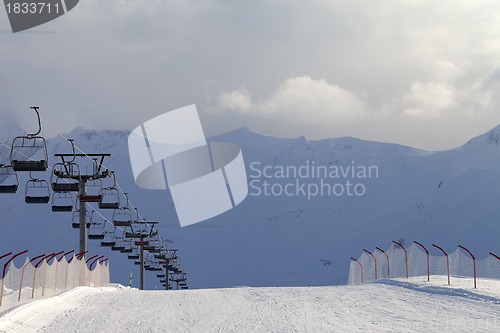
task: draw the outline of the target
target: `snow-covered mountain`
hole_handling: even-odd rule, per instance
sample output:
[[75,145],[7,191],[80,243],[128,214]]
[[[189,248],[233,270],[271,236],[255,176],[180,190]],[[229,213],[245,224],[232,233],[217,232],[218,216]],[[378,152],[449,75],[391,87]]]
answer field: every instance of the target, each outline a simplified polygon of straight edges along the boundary
[[[126,131],[95,131],[78,128],[68,135],[87,153],[108,152],[113,154],[105,163],[108,168],[115,170],[119,183],[129,194],[131,201],[145,218],[159,221],[158,229],[163,236],[171,241],[170,247],[179,249],[184,269],[188,272],[190,287],[273,286],[331,285],[347,283],[350,256],[358,256],[363,248],[388,247],[392,239],[408,242],[415,240],[428,244],[434,242],[452,251],[459,243],[470,248],[479,257],[484,257],[489,251],[500,252],[497,236],[500,228],[500,126],[456,149],[438,152],[428,152],[398,145],[364,141],[348,137],[316,141],[301,137],[294,139],[280,139],[254,133],[244,128],[212,138],[213,141],[229,141],[241,145],[249,179],[249,196],[237,207],[210,220],[184,228],[179,227],[171,198],[167,191],[142,190],[135,185],[129,162]],[[0,195],[0,238],[2,251],[30,249],[32,255],[48,251],[74,249],[78,243],[77,230],[71,229],[71,214],[52,213],[49,205],[25,205],[21,190],[17,195]],[[126,284],[132,271],[136,287],[137,268],[124,255],[101,248],[90,240],[90,253],[101,253],[111,257],[111,281]],[[48,140],[51,164],[56,163],[53,153],[70,152],[70,146],[61,137]],[[147,287],[152,288],[160,285],[155,277],[147,275]],[[0,164],[8,159],[8,150],[3,146],[0,151]],[[23,174],[21,184],[27,180]]]

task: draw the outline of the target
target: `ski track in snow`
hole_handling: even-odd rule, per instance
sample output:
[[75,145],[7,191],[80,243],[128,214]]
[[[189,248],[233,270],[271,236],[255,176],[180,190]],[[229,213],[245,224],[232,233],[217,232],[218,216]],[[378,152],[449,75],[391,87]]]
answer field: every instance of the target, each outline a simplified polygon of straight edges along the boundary
[[58,296],[23,305],[0,317],[0,332],[39,332],[43,333],[76,332],[281,332],[500,332],[500,298],[474,291],[398,281],[384,281],[354,286],[279,288],[250,288],[246,287],[226,289],[166,291],[141,291],[120,286],[93,289],[85,287],[77,288]]

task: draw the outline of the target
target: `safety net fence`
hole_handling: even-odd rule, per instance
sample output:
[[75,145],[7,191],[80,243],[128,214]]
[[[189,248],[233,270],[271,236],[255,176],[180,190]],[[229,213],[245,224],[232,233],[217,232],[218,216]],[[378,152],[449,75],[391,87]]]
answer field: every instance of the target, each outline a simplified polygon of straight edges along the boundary
[[24,262],[8,260],[3,266],[3,272],[1,281],[0,298],[0,313],[11,308],[36,299],[54,296],[71,289],[79,286],[100,287],[109,285],[109,267],[107,259],[103,260],[85,260],[84,256],[77,257],[75,255],[67,260],[65,255],[58,259],[53,255],[46,256],[43,255],[32,258],[26,257]]
[[351,259],[348,284],[358,284],[383,279],[391,279],[420,277],[424,280],[430,281],[434,277],[440,276],[446,284],[453,285],[454,281],[458,284],[460,280],[452,278],[470,278],[470,287],[477,288],[479,278],[484,285],[489,280],[500,280],[500,256],[489,252],[487,257],[478,260],[470,250],[460,245],[453,252],[448,253],[436,244],[428,246],[415,242],[406,247],[398,242],[394,242],[387,250],[379,248],[372,250],[364,249],[360,257]]

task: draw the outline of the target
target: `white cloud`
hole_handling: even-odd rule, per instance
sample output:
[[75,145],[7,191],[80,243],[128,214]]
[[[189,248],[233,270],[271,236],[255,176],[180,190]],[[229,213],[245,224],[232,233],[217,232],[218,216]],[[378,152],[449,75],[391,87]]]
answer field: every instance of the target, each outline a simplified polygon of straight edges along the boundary
[[[87,124],[96,128],[131,128],[167,110],[194,103],[202,113],[208,132],[213,134],[243,126],[294,136],[314,134],[316,138],[346,135],[436,149],[457,145],[500,123],[500,93],[498,57],[500,50],[500,2],[493,0],[461,2],[446,0],[364,2],[309,0],[230,1],[198,0],[169,1],[131,0],[109,1],[86,0],[62,17],[36,29],[53,33],[4,34],[0,59],[6,66],[0,74],[17,88],[33,104],[39,104],[47,117],[60,131],[70,131],[72,126]],[[1,12],[0,29],[9,30],[5,12]],[[218,109],[226,112],[203,112]]]
[[444,116],[446,112],[457,106],[456,95],[454,87],[448,84],[444,83],[429,82],[425,83],[420,81],[415,81],[410,88],[410,92],[403,97],[403,104],[409,106],[403,110],[402,114],[414,117],[431,118],[441,117]]
[[263,122],[267,122],[271,119],[280,122],[282,126],[295,126],[298,134],[302,125],[323,127],[333,125],[337,126],[352,123],[366,116],[367,110],[363,102],[352,92],[337,85],[331,84],[322,79],[316,80],[308,76],[287,78],[278,88],[265,99],[259,102],[252,101],[248,90],[244,87],[236,90],[221,93],[217,98],[218,104],[210,111],[219,112],[229,112],[233,111],[255,116]]
[[250,110],[252,106],[250,92],[244,87],[228,92],[224,92],[217,97],[217,102],[218,104],[214,111],[234,110],[245,111]]

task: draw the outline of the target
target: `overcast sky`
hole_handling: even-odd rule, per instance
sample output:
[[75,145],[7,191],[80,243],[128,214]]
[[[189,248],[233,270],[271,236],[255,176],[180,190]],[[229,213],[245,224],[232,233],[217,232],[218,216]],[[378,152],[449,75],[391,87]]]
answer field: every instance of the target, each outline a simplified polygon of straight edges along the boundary
[[[344,136],[403,144],[423,149],[436,150],[452,148],[500,124],[500,2],[495,0],[460,1],[400,0],[389,1],[279,0],[82,0],[72,11],[56,20],[25,32],[11,34],[5,10],[0,9],[0,76],[11,84],[31,104],[39,104],[45,119],[61,131],[67,132],[74,127],[132,129],[147,119],[173,109],[195,103],[201,115],[205,132],[210,135],[246,126],[255,131],[283,137],[307,136],[313,139]],[[14,117],[25,126],[29,126],[29,112],[21,101],[0,82],[0,103],[2,119]]]

